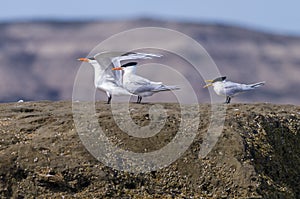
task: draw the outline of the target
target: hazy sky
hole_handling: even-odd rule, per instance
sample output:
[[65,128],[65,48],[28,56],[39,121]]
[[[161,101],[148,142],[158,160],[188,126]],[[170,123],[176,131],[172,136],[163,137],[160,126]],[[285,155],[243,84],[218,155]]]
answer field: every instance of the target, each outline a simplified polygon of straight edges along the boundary
[[300,35],[300,1],[294,0],[289,0],[285,1],[281,0],[276,1],[272,0],[251,0],[246,1],[238,0],[187,0],[183,1],[167,0],[153,0],[149,1],[139,0],[109,0],[105,1],[97,0],[72,1],[68,0],[7,0],[1,2],[0,21],[14,20],[47,19],[105,19],[129,19],[139,17],[146,17],[160,19],[177,20],[199,22],[203,21],[231,23],[269,31],[274,31],[278,33],[288,33]]

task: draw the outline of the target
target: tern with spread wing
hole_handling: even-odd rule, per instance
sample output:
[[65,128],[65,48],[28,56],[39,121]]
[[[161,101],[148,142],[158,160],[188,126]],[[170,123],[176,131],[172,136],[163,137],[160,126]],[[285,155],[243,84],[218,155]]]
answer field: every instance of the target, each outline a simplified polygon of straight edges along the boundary
[[[119,55],[116,54],[118,53],[112,53],[115,55],[111,58],[112,64],[113,62],[114,67],[120,67],[121,65],[121,61],[134,60],[143,59],[147,59],[158,58],[162,57],[162,55],[149,53],[131,52],[128,52],[124,53],[119,53]],[[122,85],[122,71],[118,70],[116,70],[115,73],[117,77],[118,81],[119,84]]]
[[210,86],[213,86],[215,92],[219,95],[226,96],[226,100],[225,103],[228,104],[230,103],[232,97],[233,97],[243,92],[249,91],[259,87],[265,84],[265,82],[260,82],[252,84],[242,84],[224,80],[227,78],[224,76],[222,77],[220,77],[213,80],[207,80],[205,81],[209,83],[203,87],[206,88]]
[[97,60],[93,57],[89,58],[80,58],[77,60],[89,63],[94,67],[94,84],[96,88],[106,92],[108,99],[107,104],[111,103],[112,95],[133,95],[133,94],[129,92],[121,86],[119,85],[118,81],[117,76],[115,73],[111,72],[112,66],[104,68],[105,65],[103,65],[99,64]]
[[94,84],[96,88],[106,92],[108,99],[107,104],[111,103],[112,95],[136,95],[131,93],[122,87],[122,71],[112,71],[112,68],[120,66],[120,62],[125,60],[140,59],[150,59],[153,57],[162,57],[160,55],[148,53],[126,52],[128,53],[114,52],[106,52],[104,53],[97,53],[94,57],[88,58],[80,58],[77,60],[89,63],[94,67]]
[[141,103],[142,97],[146,97],[151,96],[157,92],[174,90],[178,90],[180,88],[177,86],[168,86],[161,83],[163,82],[154,82],[147,79],[143,77],[136,75],[136,72],[137,62],[130,62],[120,66],[122,67],[113,68],[113,70],[122,70],[124,71],[123,78],[123,87],[129,91],[131,93],[138,95],[137,103]]

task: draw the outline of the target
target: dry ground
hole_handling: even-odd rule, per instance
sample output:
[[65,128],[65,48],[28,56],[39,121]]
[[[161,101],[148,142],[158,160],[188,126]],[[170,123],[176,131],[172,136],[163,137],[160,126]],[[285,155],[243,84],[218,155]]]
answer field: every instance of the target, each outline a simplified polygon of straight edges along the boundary
[[[40,102],[12,103],[0,104],[0,197],[5,198],[133,198],[234,198],[299,198],[300,192],[300,134],[300,107],[291,105],[257,104],[236,104],[228,105],[225,124],[221,136],[212,151],[204,158],[199,158],[200,146],[210,121],[210,104],[200,104],[200,110],[197,116],[200,122],[197,135],[189,149],[176,161],[169,166],[160,170],[147,173],[136,174],[115,170],[102,164],[91,155],[83,145],[76,131],[73,119],[71,102],[54,102],[44,101]],[[138,152],[156,150],[167,144],[175,136],[180,124],[180,110],[178,104],[162,103],[168,115],[166,123],[160,132],[151,138],[134,138],[122,132],[115,123],[111,113],[109,105],[100,102],[96,104],[99,123],[107,132],[107,136],[111,138],[122,148]],[[130,104],[130,115],[138,125],[144,126],[149,124],[151,116],[148,110],[154,104]]]

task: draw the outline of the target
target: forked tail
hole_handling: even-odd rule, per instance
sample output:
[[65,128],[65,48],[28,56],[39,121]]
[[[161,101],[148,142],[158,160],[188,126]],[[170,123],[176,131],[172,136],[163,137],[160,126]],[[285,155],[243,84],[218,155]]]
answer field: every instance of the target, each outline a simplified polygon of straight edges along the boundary
[[176,85],[172,86],[160,85],[159,87],[154,90],[159,91],[165,91],[174,90],[178,90],[181,88],[178,86],[174,86]]
[[175,85],[171,86],[166,86],[165,85],[166,89],[171,90],[179,90],[181,88],[178,86]]
[[260,82],[253,84],[248,85],[252,88],[256,88],[261,86],[265,84],[265,81],[261,82]]

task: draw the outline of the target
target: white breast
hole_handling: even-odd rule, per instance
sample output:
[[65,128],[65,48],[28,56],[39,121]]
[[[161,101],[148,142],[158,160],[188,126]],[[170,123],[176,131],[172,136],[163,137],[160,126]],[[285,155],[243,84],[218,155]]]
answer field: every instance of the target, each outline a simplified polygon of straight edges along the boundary
[[225,97],[226,93],[226,92],[224,88],[224,83],[222,82],[216,82],[213,84],[214,90],[218,95],[224,95]]

